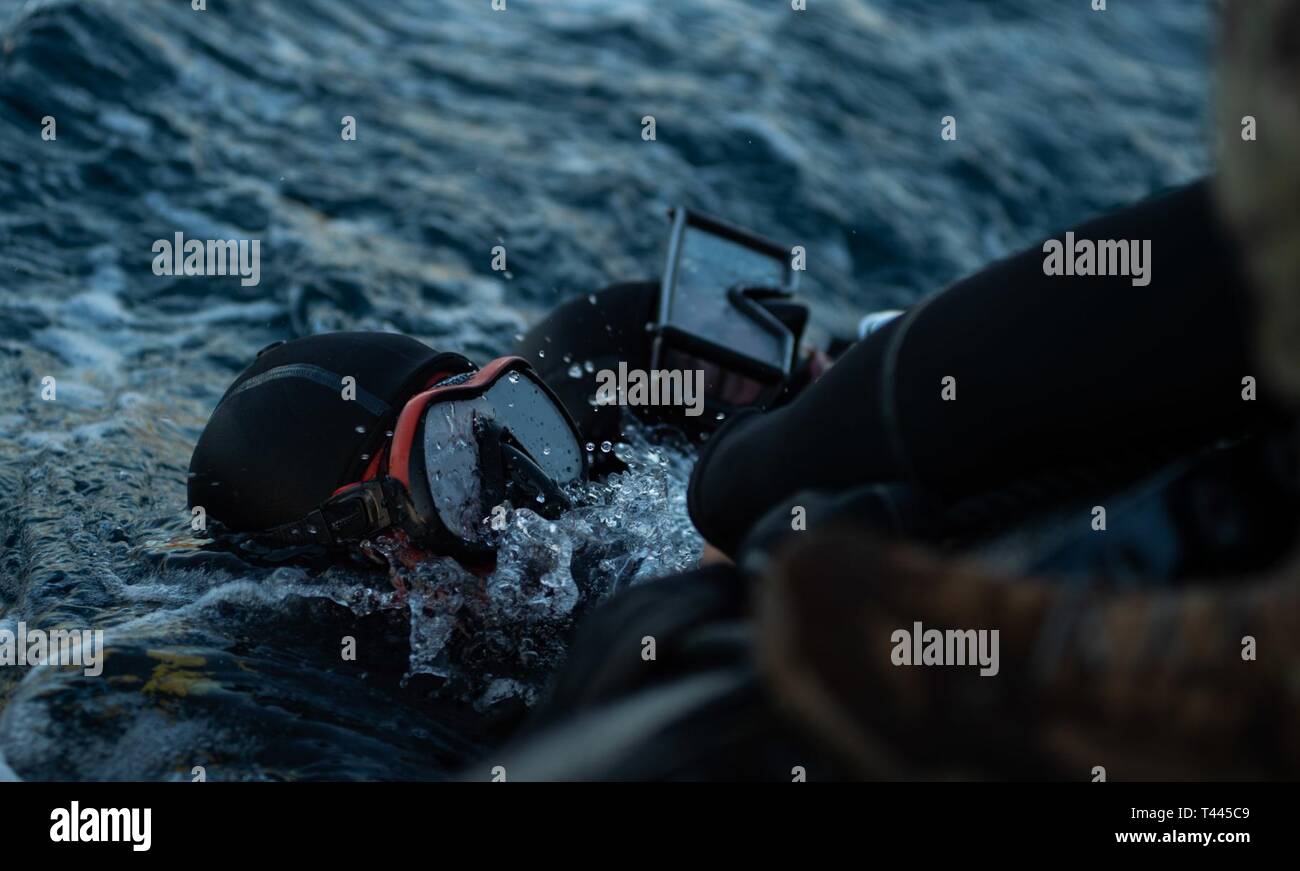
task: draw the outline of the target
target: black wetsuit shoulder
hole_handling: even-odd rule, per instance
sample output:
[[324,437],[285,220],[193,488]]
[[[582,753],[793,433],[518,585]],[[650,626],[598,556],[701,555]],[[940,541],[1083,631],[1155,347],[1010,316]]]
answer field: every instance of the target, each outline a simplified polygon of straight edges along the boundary
[[1261,400],[1268,395],[1266,379],[1249,354],[1248,284],[1235,245],[1219,221],[1208,182],[1203,181],[1089,222],[1073,231],[1075,239],[1137,243],[1124,249],[1138,256],[1125,275],[1046,275],[1043,245],[994,264],[914,306],[907,314],[848,350],[826,374],[788,405],[770,412],[738,415],[706,442],[692,477],[687,503],[694,522],[707,539],[730,554],[758,518],[792,494],[805,489],[840,490],[874,482],[906,482],[957,495],[1065,463],[1078,463],[1149,445],[1196,444],[1221,432],[1253,429],[1266,414],[1264,402],[1243,401],[1243,377],[1256,376]]

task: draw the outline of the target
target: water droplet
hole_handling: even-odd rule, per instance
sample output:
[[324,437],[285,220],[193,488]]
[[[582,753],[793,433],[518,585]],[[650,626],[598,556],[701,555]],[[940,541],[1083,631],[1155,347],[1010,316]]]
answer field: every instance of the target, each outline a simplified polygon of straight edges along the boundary
[[540,349],[539,348],[538,353],[539,358],[545,358],[545,351],[544,349]]
[[394,432],[392,430],[388,430],[385,434],[386,438],[391,438],[394,436]]
[[520,376],[518,372],[511,372],[508,377],[509,382],[513,384],[518,383]]
[[517,333],[513,335],[516,341],[522,341],[524,338],[524,333]]
[[594,365],[590,360],[586,360],[583,365],[584,370],[588,373],[594,372]]
[[355,427],[355,431],[360,434],[364,434],[366,431],[365,426],[360,426]]
[[368,461],[372,458],[370,454],[361,454],[359,458],[363,461]]
[[586,452],[593,452],[595,449],[595,444],[591,442],[587,442],[585,446]]
[[539,503],[545,503],[545,498],[544,494],[539,493],[536,497],[536,501]]
[[579,365],[575,364],[569,368],[568,373],[571,378],[581,378],[583,373],[582,369]]
[[589,304],[595,305],[597,301],[597,298],[595,294],[589,294],[587,298]]
[[551,449],[548,445],[543,448],[543,455],[548,457],[551,453]]
[[609,453],[612,449],[612,443],[607,440],[601,442],[600,448],[603,453]]
[[719,412],[716,416],[716,420],[720,421],[724,420],[725,416],[725,414],[721,412]]

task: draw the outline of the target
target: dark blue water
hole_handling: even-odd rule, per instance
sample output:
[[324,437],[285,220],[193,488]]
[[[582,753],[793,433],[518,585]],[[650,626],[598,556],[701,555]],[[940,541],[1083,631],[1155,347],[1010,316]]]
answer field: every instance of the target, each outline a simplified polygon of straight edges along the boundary
[[[691,563],[696,545],[680,505],[688,456],[634,443],[637,467],[559,528],[523,523],[486,607],[463,604],[469,580],[446,564],[420,569],[401,598],[382,574],[258,569],[200,549],[189,531],[184,492],[189,451],[219,395],[260,346],[282,337],[343,327],[398,330],[484,361],[554,303],[620,279],[657,275],[667,206],[684,202],[809,250],[805,283],[823,329],[842,330],[859,312],[908,302],[1060,226],[1205,172],[1212,19],[1200,0],[1114,1],[1100,14],[1084,0],[811,0],[805,13],[777,0],[513,0],[499,13],[487,1],[213,0],[199,13],[185,0],[0,1],[0,624],[106,628],[109,654],[102,678],[50,668],[0,667],[0,778],[188,778],[197,764],[213,779],[439,777],[496,740],[537,692],[585,601]],[[262,239],[261,283],[153,275],[151,244],[181,231],[189,237]],[[340,660],[341,637],[358,639],[359,662]],[[507,247],[509,274],[490,269],[494,245]],[[480,630],[470,641],[452,636],[463,615]],[[940,140],[943,116],[957,118],[958,141]],[[340,139],[342,116],[357,118],[357,141]],[[655,116],[657,140],[641,139],[645,115]],[[57,399],[40,398],[44,377],[56,378]],[[41,139],[44,117],[55,118],[57,140]]]

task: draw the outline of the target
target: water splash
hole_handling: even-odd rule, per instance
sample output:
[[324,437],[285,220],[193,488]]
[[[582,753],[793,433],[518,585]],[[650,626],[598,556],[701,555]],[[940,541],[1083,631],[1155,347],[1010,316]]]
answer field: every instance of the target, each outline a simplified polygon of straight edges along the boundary
[[653,431],[633,424],[615,451],[629,469],[577,487],[568,494],[575,505],[553,521],[525,508],[506,511],[504,527],[496,532],[497,560],[490,572],[477,575],[453,559],[415,554],[394,537],[380,536],[372,547],[389,561],[392,583],[399,593],[392,606],[406,605],[410,622],[410,651],[406,679],[421,673],[438,679],[453,693],[484,708],[517,698],[531,705],[550,671],[561,661],[576,617],[617,590],[693,567],[702,544],[684,512],[692,451],[685,441],[665,430]]

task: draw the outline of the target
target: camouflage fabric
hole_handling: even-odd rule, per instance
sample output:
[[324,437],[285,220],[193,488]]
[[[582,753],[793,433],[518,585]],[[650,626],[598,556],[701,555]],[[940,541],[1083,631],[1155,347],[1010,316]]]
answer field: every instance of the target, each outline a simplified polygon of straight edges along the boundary
[[[1260,360],[1264,376],[1259,383],[1271,386],[1278,395],[1300,405],[1300,0],[1235,0],[1224,5],[1218,117],[1221,138],[1219,198],[1243,245],[1260,294],[1258,326]],[[1254,119],[1254,139],[1247,138],[1247,119]]]
[[[903,546],[874,544],[853,530],[806,537],[769,567],[762,582],[758,614],[760,661],[780,705],[856,764],[863,777],[1055,777],[1088,780],[1099,765],[1110,779],[1247,779],[1294,776],[1300,772],[1300,564],[1272,578],[1184,591],[1119,592],[1096,587],[1082,591],[1048,581],[1000,576],[974,564],[944,561]],[[894,664],[892,634],[919,622],[929,628],[999,630],[999,672],[985,677],[973,666],[909,667]]]
[[[874,544],[855,531],[810,534],[768,568],[760,587],[759,648],[764,672],[779,702],[800,722],[839,749],[866,777],[1049,776],[1091,780],[1104,767],[1107,779],[1196,779],[1292,778],[1300,773],[1300,560],[1268,577],[1244,578],[1235,584],[1140,592],[1071,587],[1042,579],[1007,577],[973,564],[946,561],[897,545]],[[1218,106],[1221,156],[1217,195],[1244,249],[1259,295],[1258,325],[1259,383],[1283,399],[1300,406],[1300,0],[1237,0],[1225,4]],[[1000,671],[984,677],[971,666],[909,667],[893,663],[894,632],[919,624],[936,629],[999,630]]]

